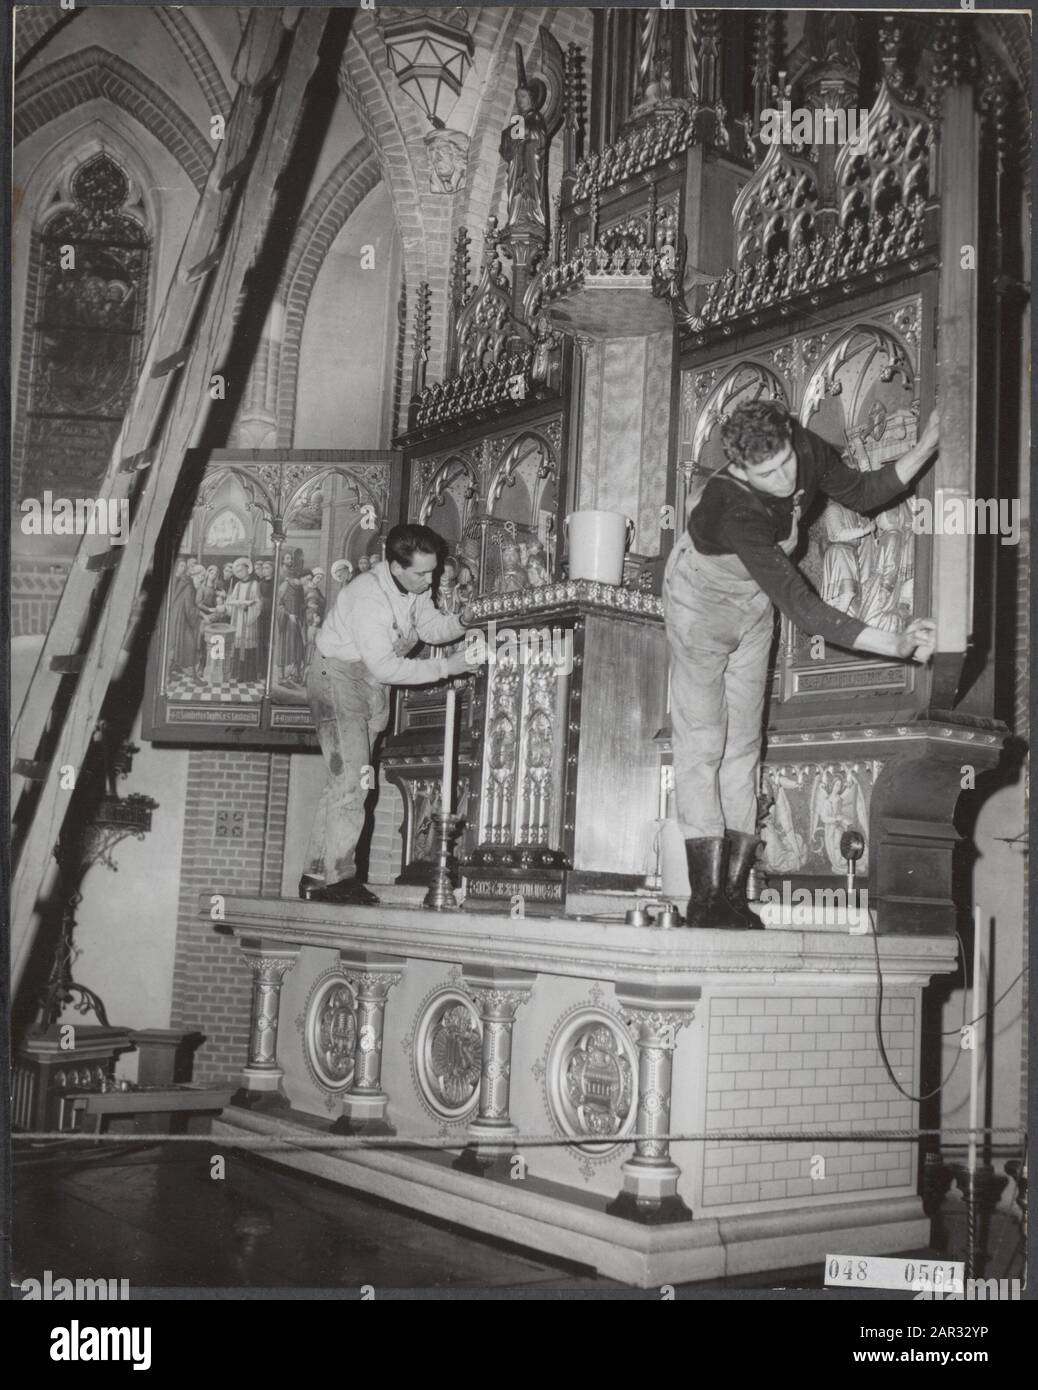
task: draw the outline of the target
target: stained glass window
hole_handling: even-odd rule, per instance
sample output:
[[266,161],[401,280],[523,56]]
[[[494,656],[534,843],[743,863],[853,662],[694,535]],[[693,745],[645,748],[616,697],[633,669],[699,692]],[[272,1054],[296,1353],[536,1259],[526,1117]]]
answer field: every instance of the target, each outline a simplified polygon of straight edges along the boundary
[[108,154],[100,153],[84,163],[71,180],[72,207],[65,206],[48,220],[39,239],[32,368],[23,492],[36,494],[49,487],[57,496],[92,496],[103,475],[132,391],[139,365],[146,317],[150,237],[141,222],[125,208],[131,190],[128,177]]

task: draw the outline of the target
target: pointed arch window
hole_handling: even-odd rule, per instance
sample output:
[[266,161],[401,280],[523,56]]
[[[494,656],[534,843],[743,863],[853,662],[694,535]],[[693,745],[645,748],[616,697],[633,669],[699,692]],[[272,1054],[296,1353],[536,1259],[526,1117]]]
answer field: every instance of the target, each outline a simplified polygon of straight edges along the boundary
[[147,312],[147,295],[151,239],[141,220],[130,211],[131,180],[109,153],[100,153],[84,162],[70,180],[70,198],[47,219],[36,241],[35,303],[31,305],[33,331],[23,493],[49,489],[65,497],[92,495],[102,478],[139,370]]

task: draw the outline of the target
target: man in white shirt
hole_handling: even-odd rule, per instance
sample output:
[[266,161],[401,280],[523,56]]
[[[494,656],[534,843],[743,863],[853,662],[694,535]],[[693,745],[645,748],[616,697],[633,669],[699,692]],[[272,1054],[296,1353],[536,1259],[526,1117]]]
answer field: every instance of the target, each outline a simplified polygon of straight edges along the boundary
[[385,559],[341,588],[315,639],[316,652],[307,677],[308,700],[329,777],[317,806],[299,894],[307,900],[367,904],[379,902],[357,879],[353,855],[364,824],[365,768],[370,766],[372,745],[388,721],[389,685],[427,685],[469,671],[464,649],[448,657],[413,659],[406,655],[420,641],[439,646],[459,640],[465,630],[457,617],[438,613],[430,593],[433,577],[447,546],[435,532],[422,525],[407,524],[393,527],[386,540]]

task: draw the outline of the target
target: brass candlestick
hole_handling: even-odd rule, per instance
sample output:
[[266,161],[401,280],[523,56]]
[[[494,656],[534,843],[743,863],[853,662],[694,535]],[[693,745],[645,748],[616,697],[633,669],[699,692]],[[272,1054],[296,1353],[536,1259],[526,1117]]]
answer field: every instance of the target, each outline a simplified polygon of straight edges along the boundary
[[431,813],[436,835],[436,859],[433,875],[422,905],[427,909],[440,911],[457,909],[458,905],[453,889],[452,871],[453,863],[452,842],[462,818],[450,812],[439,810]]

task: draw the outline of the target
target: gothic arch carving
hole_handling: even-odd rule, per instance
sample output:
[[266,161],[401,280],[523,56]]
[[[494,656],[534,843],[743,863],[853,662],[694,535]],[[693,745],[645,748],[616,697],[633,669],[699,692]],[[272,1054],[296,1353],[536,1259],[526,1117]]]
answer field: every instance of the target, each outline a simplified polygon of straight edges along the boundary
[[[401,121],[408,123],[410,137],[420,142],[422,134],[416,108],[414,116],[405,109],[411,104],[406,98],[394,104],[389,98],[390,83],[394,83],[373,16],[361,9],[356,15],[340,68],[339,82],[372,146],[393,205],[397,230],[401,241],[403,280],[412,287],[429,280],[426,229],[413,161]],[[414,328],[413,315],[408,304],[405,319],[404,361],[412,351]],[[445,287],[449,251],[446,247],[442,259],[444,269],[436,274]],[[436,344],[437,355],[442,354],[443,344]]]
[[231,97],[206,42],[184,10],[178,7],[156,6],[149,11],[170,34],[183,56],[205,97],[214,111],[227,115],[231,105]]
[[368,138],[362,138],[347,153],[329,175],[308,206],[293,238],[278,295],[285,305],[283,339],[280,351],[277,399],[278,447],[291,447],[294,435],[299,363],[303,329],[312,292],[326,255],[343,227],[370,192],[382,181],[383,174],[377,155]]
[[16,145],[62,113],[95,98],[111,102],[149,130],[180,164],[199,192],[204,185],[213,156],[213,148],[184,111],[138,68],[98,46],[58,59],[16,83],[13,138]]
[[[885,355],[886,363],[880,374],[880,380],[888,381],[899,375],[908,387],[915,384],[915,373],[908,349],[895,334],[872,324],[861,324],[848,329],[827,350],[809,377],[800,410],[801,423],[808,426],[822,399],[842,392],[839,375],[843,367],[859,354],[867,353],[869,362],[878,354]],[[848,423],[857,416],[859,401],[853,400],[847,408]],[[865,368],[859,373],[859,382],[865,379]]]

